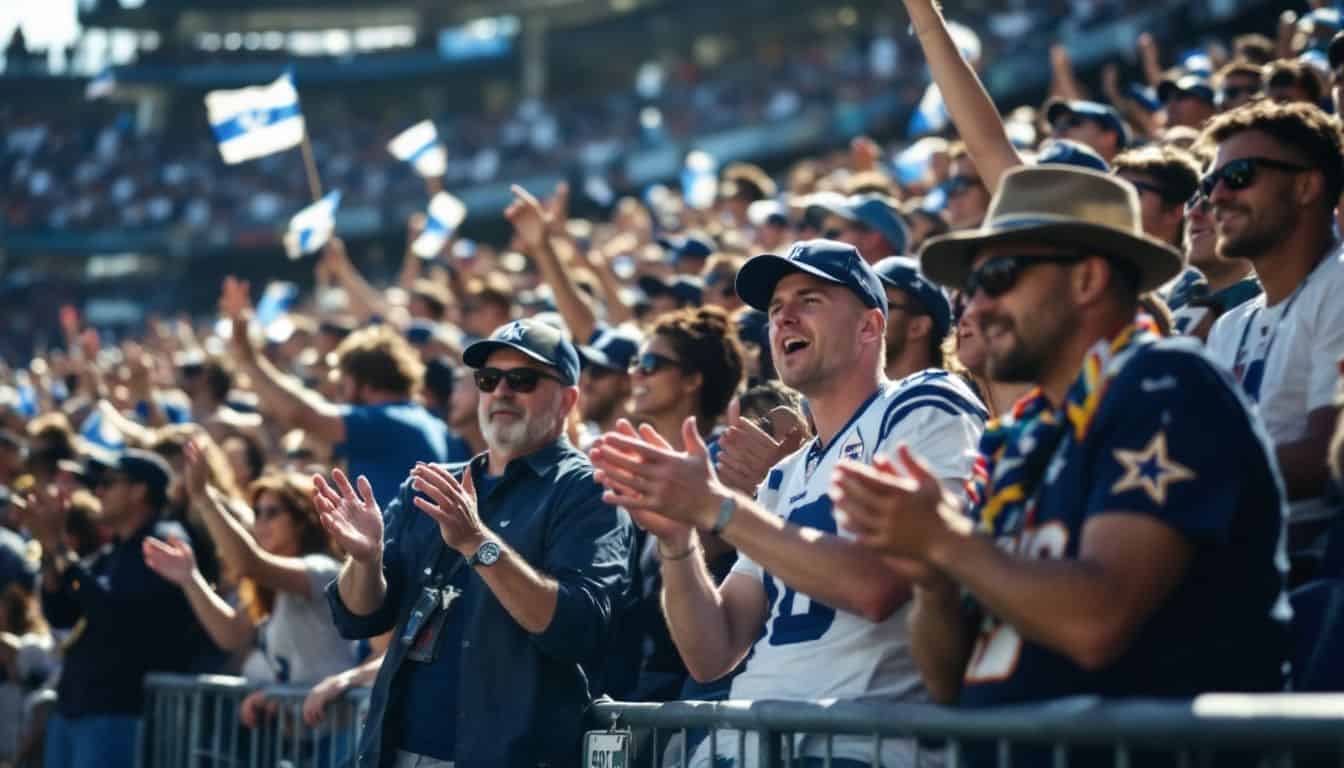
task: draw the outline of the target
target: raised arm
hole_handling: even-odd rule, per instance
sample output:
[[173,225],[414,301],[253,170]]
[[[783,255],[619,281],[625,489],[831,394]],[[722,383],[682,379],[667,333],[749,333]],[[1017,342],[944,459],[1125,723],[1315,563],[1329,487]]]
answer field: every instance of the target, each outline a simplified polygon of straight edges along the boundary
[[345,426],[340,409],[316,392],[305,387],[297,380],[280,372],[256,350],[250,336],[250,322],[252,314],[248,283],[228,276],[225,281],[220,301],[220,313],[232,320],[231,349],[235,361],[247,373],[260,402],[261,409],[287,427],[300,428],[329,443],[337,444],[345,441]]
[[255,636],[255,629],[246,613],[232,607],[217,594],[198,569],[191,546],[180,540],[172,539],[166,542],[151,537],[144,540],[143,553],[147,566],[161,577],[182,589],[194,614],[216,645],[228,651],[240,650],[250,644]]
[[564,266],[556,249],[553,234],[556,228],[563,225],[563,208],[568,196],[568,186],[563,183],[557,187],[549,210],[525,189],[515,184],[511,189],[515,199],[505,211],[505,216],[513,225],[528,255],[533,258],[543,279],[552,289],[557,307],[575,339],[584,344],[594,335],[597,324],[596,314]]
[[408,292],[412,291],[416,280],[421,276],[423,260],[412,250],[412,245],[423,231],[427,221],[426,215],[421,212],[416,212],[407,219],[407,232],[406,247],[398,282],[399,287]]
[[350,302],[352,312],[363,321],[367,321],[374,317],[386,317],[388,313],[387,305],[379,291],[369,284],[348,256],[343,240],[333,237],[323,249],[322,262],[329,275],[333,276],[345,291]]
[[970,64],[962,57],[934,0],[903,0],[924,53],[934,82],[940,90],[949,115],[987,188],[992,191],[996,188],[999,177],[1006,171],[1024,163],[1008,137],[998,110]]

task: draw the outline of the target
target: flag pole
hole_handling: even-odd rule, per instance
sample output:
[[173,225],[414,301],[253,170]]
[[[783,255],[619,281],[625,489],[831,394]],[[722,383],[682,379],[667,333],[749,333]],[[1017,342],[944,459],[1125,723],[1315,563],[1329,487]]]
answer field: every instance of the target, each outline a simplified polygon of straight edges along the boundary
[[314,203],[322,198],[322,187],[313,156],[310,140],[305,128],[303,138],[300,146],[304,162],[307,180]]

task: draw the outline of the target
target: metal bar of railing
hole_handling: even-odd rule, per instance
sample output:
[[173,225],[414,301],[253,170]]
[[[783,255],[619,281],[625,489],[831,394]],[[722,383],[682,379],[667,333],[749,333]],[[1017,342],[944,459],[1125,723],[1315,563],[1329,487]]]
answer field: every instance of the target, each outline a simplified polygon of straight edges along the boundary
[[1132,701],[1105,702],[1089,697],[988,710],[958,710],[906,704],[875,705],[855,702],[828,704],[772,701],[744,702],[672,702],[661,704],[598,702],[593,707],[598,721],[608,724],[614,715],[625,726],[688,727],[852,734],[877,733],[884,737],[950,739],[1103,746],[1123,742],[1131,748],[1171,748],[1172,743],[1189,747],[1286,746],[1339,748],[1344,726],[1344,695],[1281,694],[1252,697],[1202,697],[1192,702]]

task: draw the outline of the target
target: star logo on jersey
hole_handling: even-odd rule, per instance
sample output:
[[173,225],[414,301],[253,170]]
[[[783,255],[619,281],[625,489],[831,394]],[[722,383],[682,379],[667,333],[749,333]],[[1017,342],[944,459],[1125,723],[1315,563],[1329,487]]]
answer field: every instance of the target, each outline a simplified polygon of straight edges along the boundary
[[1157,505],[1165,504],[1169,485],[1195,479],[1196,473],[1171,459],[1168,455],[1165,432],[1159,431],[1142,450],[1134,451],[1119,449],[1114,450],[1114,458],[1124,468],[1125,473],[1111,488],[1111,494],[1134,490],[1143,490]]

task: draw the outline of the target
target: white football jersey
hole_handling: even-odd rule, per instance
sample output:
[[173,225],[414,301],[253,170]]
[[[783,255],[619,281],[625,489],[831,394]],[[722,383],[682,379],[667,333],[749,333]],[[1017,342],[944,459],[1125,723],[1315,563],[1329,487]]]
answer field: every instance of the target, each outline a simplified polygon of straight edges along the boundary
[[[837,699],[923,701],[926,697],[910,651],[906,624],[908,603],[879,624],[825,605],[800,594],[740,553],[733,571],[761,581],[770,608],[765,625],[744,670],[732,681],[731,699]],[[905,442],[944,483],[960,488],[971,473],[988,411],[960,377],[932,368],[883,385],[826,447],[817,439],[772,468],[756,496],[761,505],[794,523],[848,538],[853,535],[837,528],[828,491],[834,466],[843,458],[869,463],[881,452],[895,458],[895,447]],[[884,741],[882,761],[887,768],[914,765],[913,745],[904,740]],[[872,761],[872,739],[867,737],[835,740],[833,756]],[[796,754],[823,756],[824,742],[817,738],[800,738]],[[722,731],[718,740],[720,756],[735,756],[736,733]],[[708,742],[702,743],[693,762],[708,763]],[[748,757],[754,750],[754,740],[749,737]]]

